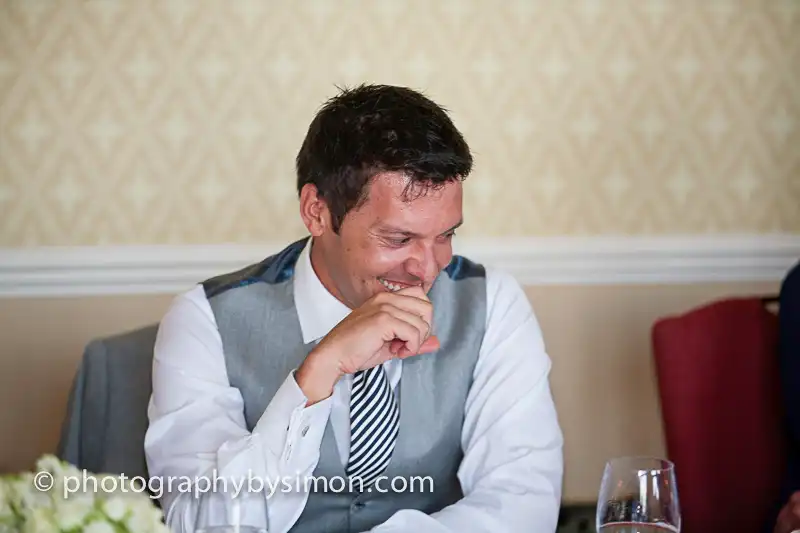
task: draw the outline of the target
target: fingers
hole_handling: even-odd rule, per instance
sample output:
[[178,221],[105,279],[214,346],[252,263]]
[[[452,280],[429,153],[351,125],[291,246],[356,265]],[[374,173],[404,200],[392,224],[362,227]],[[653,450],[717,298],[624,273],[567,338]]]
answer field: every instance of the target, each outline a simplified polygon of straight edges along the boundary
[[377,352],[364,364],[362,368],[368,368],[381,364],[394,357],[402,359],[433,352],[440,348],[440,343],[437,337],[432,336],[424,341],[417,352],[410,350],[404,341],[397,339],[392,340],[384,348]]
[[[359,367],[360,370],[364,370],[376,366],[380,365],[393,358],[393,353],[390,353],[390,346],[385,344],[382,348],[373,354],[363,363]],[[399,343],[401,346],[405,344],[401,341],[392,341]]]
[[411,311],[386,303],[381,305],[378,309],[379,313],[387,314],[404,321],[415,327],[420,333],[420,344],[431,334],[431,327],[429,321],[424,317]]
[[426,323],[418,316],[400,309],[389,306],[381,310],[378,316],[382,337],[384,342],[388,343],[396,339],[403,341],[407,349],[416,353],[426,338],[428,327]]
[[411,286],[389,294],[412,296],[421,299],[429,302],[430,301],[427,295],[424,290],[421,286]]
[[416,286],[393,293],[382,293],[376,298],[376,302],[380,305],[384,305],[388,304],[419,316],[429,324],[432,324],[433,313],[433,309],[432,305],[422,290]]
[[405,344],[402,340],[394,339],[389,344],[389,350],[391,355],[398,355],[405,348]]
[[407,348],[406,344],[403,340],[395,339],[386,344],[378,351],[373,354],[367,361],[360,365],[360,369],[367,369],[384,363],[393,358],[404,359],[415,355],[419,355],[437,350],[439,347],[439,340],[435,337],[430,337],[423,342],[418,352],[414,352]]
[[406,358],[414,355],[433,352],[439,349],[439,342],[432,334],[433,309],[429,299],[421,287],[409,287],[393,293],[380,293],[374,296],[369,305],[359,310],[359,314],[371,324],[368,328],[383,339],[383,347],[369,354],[364,353],[367,357],[355,365],[363,370],[380,364],[392,358]]
[[[440,348],[440,342],[436,336],[428,336],[416,349],[414,341],[409,342],[396,333],[398,324],[395,320],[403,320],[392,317],[389,331],[389,335],[393,337],[390,341],[385,341],[384,347],[374,353],[365,361],[357,366],[359,370],[367,369],[381,364],[395,357],[401,359],[436,351]],[[410,332],[415,329],[412,325],[412,330],[409,330],[409,335],[414,335]],[[419,335],[419,330],[417,329],[415,334]]]
[[429,336],[422,344],[416,353],[412,352],[405,347],[405,345],[401,345],[399,349],[396,353],[397,357],[402,359],[416,355],[434,352],[440,348],[440,342],[436,336]]
[[428,353],[436,351],[440,349],[440,343],[438,337],[432,335],[425,340],[422,345],[418,351],[420,354],[424,353]]

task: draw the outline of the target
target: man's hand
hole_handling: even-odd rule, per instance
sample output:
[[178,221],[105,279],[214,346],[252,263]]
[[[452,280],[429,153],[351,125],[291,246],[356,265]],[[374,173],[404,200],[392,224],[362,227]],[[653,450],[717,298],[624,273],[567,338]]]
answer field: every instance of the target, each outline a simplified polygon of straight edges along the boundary
[[431,334],[433,310],[430,300],[420,287],[411,287],[393,293],[383,292],[374,296],[363,305],[352,312],[329,333],[309,355],[296,373],[296,380],[311,404],[330,396],[336,382],[343,375],[376,366],[394,357],[404,358],[437,350],[439,346],[439,340]]
[[774,533],[790,533],[796,530],[800,530],[800,491],[798,491],[793,493],[789,500],[781,510],[777,518]]

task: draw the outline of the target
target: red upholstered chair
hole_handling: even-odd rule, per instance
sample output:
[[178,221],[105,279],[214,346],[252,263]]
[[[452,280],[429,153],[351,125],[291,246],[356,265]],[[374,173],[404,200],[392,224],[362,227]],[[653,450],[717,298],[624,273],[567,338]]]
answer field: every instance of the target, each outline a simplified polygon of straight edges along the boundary
[[675,464],[683,522],[682,533],[755,533],[763,531],[779,493],[784,469],[786,448],[777,355],[778,317],[766,308],[761,298],[732,298],[711,303],[678,316],[665,317],[654,324],[652,336],[657,377],[668,456]]

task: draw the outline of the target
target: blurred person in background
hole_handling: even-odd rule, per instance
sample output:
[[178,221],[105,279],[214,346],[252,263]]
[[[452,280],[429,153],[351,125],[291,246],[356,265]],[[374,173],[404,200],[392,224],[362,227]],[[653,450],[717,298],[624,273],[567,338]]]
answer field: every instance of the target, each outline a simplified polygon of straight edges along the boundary
[[779,313],[779,355],[784,401],[784,409],[787,417],[789,438],[787,469],[781,499],[781,507],[773,529],[774,533],[790,533],[796,530],[800,531],[800,261],[792,268],[783,281],[780,292]]

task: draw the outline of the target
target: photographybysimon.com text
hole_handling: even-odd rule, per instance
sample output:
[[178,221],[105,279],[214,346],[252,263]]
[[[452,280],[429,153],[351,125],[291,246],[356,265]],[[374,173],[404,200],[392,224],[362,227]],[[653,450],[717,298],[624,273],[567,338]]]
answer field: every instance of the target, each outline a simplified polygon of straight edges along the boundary
[[[242,476],[223,476],[214,471],[209,474],[200,476],[175,476],[159,477],[127,476],[123,474],[98,476],[85,470],[80,475],[66,476],[58,482],[64,499],[76,494],[103,492],[130,492],[147,493],[153,498],[159,499],[166,493],[189,493],[198,498],[209,493],[225,494],[233,499],[244,493],[263,493],[269,498],[277,493],[300,492],[374,492],[378,493],[433,492],[435,484],[430,476],[391,477],[381,476],[367,486],[361,479],[348,477],[300,476],[265,477],[249,472]],[[54,488],[55,480],[50,472],[42,471],[33,476],[35,490],[48,491]]]

